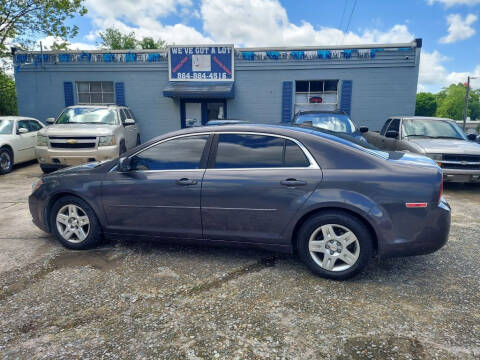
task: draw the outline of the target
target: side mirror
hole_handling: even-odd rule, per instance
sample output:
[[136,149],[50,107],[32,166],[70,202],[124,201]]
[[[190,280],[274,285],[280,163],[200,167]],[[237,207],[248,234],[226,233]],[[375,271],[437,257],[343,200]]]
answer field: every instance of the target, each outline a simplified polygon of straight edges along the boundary
[[385,135],[387,138],[391,138],[398,139],[399,135],[398,131],[392,130],[388,130],[390,131],[387,131]]
[[127,118],[126,120],[125,118],[124,125],[126,126],[130,125],[134,125],[135,124],[135,120],[131,119],[132,118]]
[[55,122],[55,118],[51,117],[49,119],[48,117],[46,121],[47,123],[48,124],[53,124]]
[[467,135],[467,139],[471,141],[475,141],[477,139],[477,135],[472,133]]
[[359,130],[361,133],[365,133],[369,131],[369,128],[365,126],[363,126],[359,128]]
[[28,129],[24,128],[19,128],[18,130],[18,134],[24,134],[29,132]]
[[118,168],[119,171],[122,172],[127,172],[131,170],[131,159],[127,157],[123,157],[119,159]]

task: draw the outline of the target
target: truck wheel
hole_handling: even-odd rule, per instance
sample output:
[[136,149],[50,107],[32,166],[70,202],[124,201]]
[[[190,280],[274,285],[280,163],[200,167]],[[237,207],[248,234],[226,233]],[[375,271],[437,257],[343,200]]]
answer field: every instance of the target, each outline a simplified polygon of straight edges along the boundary
[[62,245],[68,248],[75,249],[86,249],[94,246],[101,240],[101,228],[95,213],[91,207],[82,199],[72,196],[66,196],[61,198],[54,204],[50,213],[50,222],[52,231]]
[[372,255],[373,250],[372,237],[367,227],[358,219],[350,214],[339,211],[331,211],[315,215],[306,221],[301,227],[297,237],[297,247],[299,255],[303,261],[314,273],[323,277],[338,280],[343,280],[352,277],[360,272],[364,269]]
[[48,174],[52,172],[53,172],[58,169],[58,168],[42,164],[40,164],[40,167],[43,173]]
[[9,149],[4,147],[0,149],[0,175],[6,174],[10,172],[12,172],[11,171],[13,167],[13,155]]

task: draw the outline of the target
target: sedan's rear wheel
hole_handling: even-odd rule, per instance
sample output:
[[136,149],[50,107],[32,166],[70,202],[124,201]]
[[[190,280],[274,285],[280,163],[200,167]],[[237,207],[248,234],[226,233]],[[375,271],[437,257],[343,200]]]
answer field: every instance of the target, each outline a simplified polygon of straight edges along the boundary
[[86,202],[76,197],[71,196],[67,196],[58,200],[54,205],[51,212],[51,227],[58,240],[66,247],[74,249],[83,249],[88,248],[94,245],[100,240],[101,232],[99,224],[94,212]]
[[6,148],[2,148],[1,150],[0,148],[0,174],[6,174],[10,172],[11,172],[13,165],[13,157],[10,151]]
[[355,217],[339,211],[319,214],[311,218],[305,222],[300,230],[297,243],[299,254],[310,269],[317,274],[324,277],[341,280],[354,276],[364,268],[372,254],[372,241],[370,232],[362,222]]

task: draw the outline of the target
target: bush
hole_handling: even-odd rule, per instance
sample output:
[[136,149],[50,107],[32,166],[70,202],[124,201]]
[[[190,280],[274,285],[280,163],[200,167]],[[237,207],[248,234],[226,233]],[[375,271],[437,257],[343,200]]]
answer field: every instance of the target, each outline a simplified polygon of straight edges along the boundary
[[10,77],[0,70],[0,116],[11,115],[17,115],[17,98],[15,84],[14,80]]

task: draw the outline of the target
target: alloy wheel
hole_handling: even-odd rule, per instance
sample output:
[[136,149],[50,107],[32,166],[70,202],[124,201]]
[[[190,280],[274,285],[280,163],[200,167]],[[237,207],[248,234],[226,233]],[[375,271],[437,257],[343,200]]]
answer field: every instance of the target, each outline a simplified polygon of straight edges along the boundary
[[80,206],[72,204],[66,204],[58,212],[56,218],[56,223],[57,229],[62,238],[71,243],[81,243],[86,239],[90,231],[90,221],[87,214]]
[[3,171],[7,171],[10,169],[11,165],[11,158],[9,153],[7,152],[9,151],[4,151],[0,153],[0,167]]
[[358,260],[360,253],[360,244],[356,236],[351,230],[344,226],[336,224],[325,224],[314,230],[310,236],[308,245],[310,254],[313,260],[322,268],[329,271],[337,272],[346,270],[352,267]]

